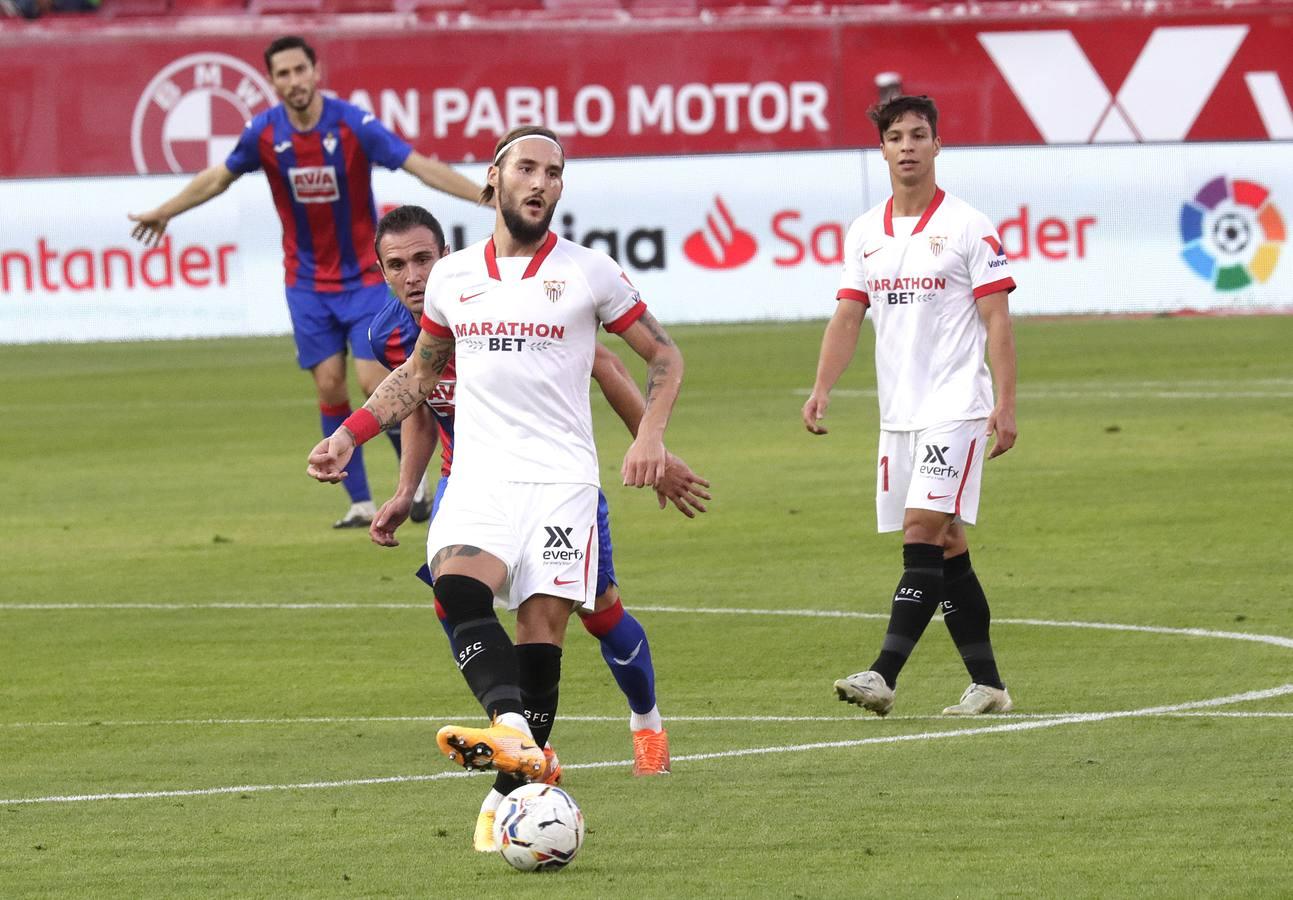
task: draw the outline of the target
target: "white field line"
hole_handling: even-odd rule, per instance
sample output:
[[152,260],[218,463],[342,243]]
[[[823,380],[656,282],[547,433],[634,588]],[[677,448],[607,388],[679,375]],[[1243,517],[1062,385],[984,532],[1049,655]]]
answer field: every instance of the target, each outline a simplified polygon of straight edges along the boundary
[[[211,610],[306,611],[397,610],[433,611],[433,604],[423,603],[217,603],[113,603],[95,604],[73,603],[0,603],[0,613],[7,611],[93,611],[146,610],[165,611]],[[995,624],[1092,629],[1233,640],[1262,643],[1293,650],[1293,638],[1253,633],[1115,623],[994,617]],[[720,608],[634,605],[630,608],[635,612],[674,614],[763,616],[779,617],[888,620],[888,614],[846,610],[823,610],[780,608]]]
[[[1023,399],[1063,400],[1122,399],[1207,400],[1218,399],[1281,399],[1293,397],[1293,389],[1282,388],[1256,389],[1248,387],[1242,382],[1231,388],[1223,387],[1221,382],[1201,383],[1199,387],[1189,388],[1183,383],[1173,385],[1154,383],[1084,387],[1035,387],[1018,389],[1018,396]],[[876,388],[836,389],[832,391],[832,397],[857,398],[871,398],[877,396]],[[791,390],[792,396],[805,397],[811,392],[806,387]],[[1286,384],[1280,379],[1271,379],[1253,383]]]
[[[846,749],[860,746],[1020,732],[1071,724],[1087,724],[1115,719],[1145,717],[1267,699],[1293,694],[1293,683],[1273,688],[1172,705],[1149,707],[1133,710],[1078,714],[1046,719],[1035,719],[961,729],[804,744],[771,746],[674,756],[674,762],[704,761],[714,759],[832,749]],[[85,802],[112,800],[149,799],[255,793],[273,791],[324,789],[384,784],[434,781],[457,777],[467,777],[468,773],[455,771],[428,775],[395,776],[273,785],[248,785],[211,788],[51,796],[30,798],[0,799],[0,806]],[[633,764],[631,759],[564,765],[569,770],[628,767]]]
[[[199,719],[43,721],[0,723],[0,728],[17,729],[57,728],[263,726],[380,724],[446,724],[479,716],[479,710],[449,715],[387,716],[331,716],[271,718],[217,718]],[[852,715],[825,716],[748,715],[744,716],[701,716],[671,715],[666,718],[669,723],[821,723],[854,724],[878,727],[882,722],[909,721],[955,721],[944,715],[893,715],[883,718],[859,713]],[[1293,712],[1270,711],[1264,712],[1213,711],[1209,712],[1166,712],[1155,715],[1162,718],[1293,718]],[[1051,720],[1087,714],[1069,711],[1048,713],[983,714],[975,717],[977,721],[988,720],[1019,721],[1025,719]],[[627,723],[627,715],[562,715],[559,720],[564,723]]]

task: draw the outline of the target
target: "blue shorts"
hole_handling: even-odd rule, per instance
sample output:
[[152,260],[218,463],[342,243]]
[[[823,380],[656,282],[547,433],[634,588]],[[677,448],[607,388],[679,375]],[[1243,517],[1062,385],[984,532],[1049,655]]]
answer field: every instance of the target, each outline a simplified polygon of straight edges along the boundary
[[303,369],[311,369],[326,359],[346,350],[347,342],[355,358],[374,359],[367,332],[369,326],[386,301],[389,290],[384,283],[338,292],[320,292],[300,287],[286,287],[286,296],[297,349],[298,365]]
[[[612,584],[618,585],[613,563],[613,549],[610,530],[608,504],[603,492],[599,488],[597,514],[597,523],[599,546],[599,560],[596,596],[600,596],[606,592]],[[432,508],[432,520],[438,510],[448,482],[448,477],[441,477],[437,485]],[[431,584],[429,569],[425,564],[417,574],[426,583]]]

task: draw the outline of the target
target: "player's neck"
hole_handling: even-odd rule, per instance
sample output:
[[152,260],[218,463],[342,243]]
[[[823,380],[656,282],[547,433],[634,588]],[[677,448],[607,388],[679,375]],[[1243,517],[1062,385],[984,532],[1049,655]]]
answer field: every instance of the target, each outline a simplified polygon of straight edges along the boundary
[[932,171],[930,177],[917,184],[908,186],[896,182],[892,182],[893,196],[892,214],[896,217],[920,217],[932,202],[938,189]]
[[536,255],[548,239],[548,231],[536,240],[523,242],[517,239],[501,220],[496,226],[493,237],[495,257],[532,257]]
[[287,105],[289,121],[293,128],[299,131],[307,131],[313,129],[321,119],[323,108],[323,94],[316,92],[310,103],[302,110],[298,111]]

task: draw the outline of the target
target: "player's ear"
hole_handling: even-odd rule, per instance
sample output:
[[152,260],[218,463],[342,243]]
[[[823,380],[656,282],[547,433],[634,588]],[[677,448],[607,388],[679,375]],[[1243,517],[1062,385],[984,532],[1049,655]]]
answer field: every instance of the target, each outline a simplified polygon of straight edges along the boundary
[[488,170],[486,180],[488,185],[496,189],[497,189],[498,185],[499,167],[495,165],[491,165]]
[[935,148],[934,152],[934,156],[938,155],[941,149],[941,138],[935,135],[933,142]]

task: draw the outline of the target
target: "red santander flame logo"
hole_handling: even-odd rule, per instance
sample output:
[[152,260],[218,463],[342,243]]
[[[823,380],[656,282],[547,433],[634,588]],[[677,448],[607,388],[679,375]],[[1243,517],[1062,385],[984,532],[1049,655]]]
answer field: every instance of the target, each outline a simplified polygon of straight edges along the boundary
[[688,259],[699,266],[710,269],[731,269],[749,262],[757,252],[757,243],[752,235],[738,226],[720,196],[715,196],[714,210],[706,216],[706,227],[689,235],[683,243],[683,250]]

